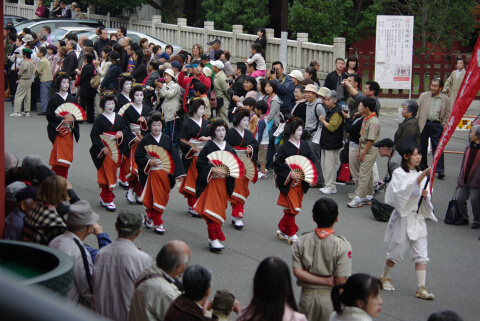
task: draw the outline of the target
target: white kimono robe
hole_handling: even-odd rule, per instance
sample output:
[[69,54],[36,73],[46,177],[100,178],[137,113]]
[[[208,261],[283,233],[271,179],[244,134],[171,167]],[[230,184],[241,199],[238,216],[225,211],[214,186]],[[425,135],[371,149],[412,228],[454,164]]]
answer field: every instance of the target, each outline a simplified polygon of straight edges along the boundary
[[[386,242],[403,243],[406,241],[414,241],[427,236],[427,231],[425,219],[430,219],[436,222],[438,221],[433,213],[433,207],[431,203],[431,195],[429,194],[426,200],[424,199],[419,210],[418,205],[421,195],[421,191],[426,183],[426,177],[419,186],[417,182],[417,177],[422,173],[415,171],[406,172],[401,168],[397,168],[393,173],[391,182],[388,186],[385,197],[385,202],[395,208],[390,218],[384,240]],[[404,239],[408,236],[408,240]]]

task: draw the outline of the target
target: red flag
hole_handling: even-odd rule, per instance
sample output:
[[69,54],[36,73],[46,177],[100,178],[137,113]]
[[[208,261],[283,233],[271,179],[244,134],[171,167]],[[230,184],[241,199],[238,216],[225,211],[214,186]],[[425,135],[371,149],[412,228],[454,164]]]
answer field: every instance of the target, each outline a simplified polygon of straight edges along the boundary
[[443,132],[433,158],[431,166],[430,181],[431,182],[430,189],[430,193],[432,187],[436,168],[439,158],[460,121],[478,92],[480,89],[480,35],[478,38],[464,78],[458,94],[453,106],[451,113]]

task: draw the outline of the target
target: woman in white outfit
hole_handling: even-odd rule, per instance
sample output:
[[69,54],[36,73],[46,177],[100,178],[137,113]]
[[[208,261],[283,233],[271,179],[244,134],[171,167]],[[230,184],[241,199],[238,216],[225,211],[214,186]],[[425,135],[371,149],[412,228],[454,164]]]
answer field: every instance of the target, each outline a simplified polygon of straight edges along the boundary
[[[414,136],[405,136],[397,151],[402,155],[402,165],[393,172],[392,179],[386,191],[385,202],[395,208],[389,221],[384,241],[390,243],[384,268],[384,272],[380,278],[382,282],[384,290],[390,291],[394,289],[389,275],[395,264],[401,260],[406,252],[410,250],[411,259],[415,262],[415,269],[417,281],[417,290],[414,297],[430,300],[434,299],[434,295],[425,288],[426,270],[426,264],[429,260],[427,248],[427,234],[426,219],[437,220],[433,213],[429,188],[425,188],[425,184],[430,172],[430,168],[420,172],[419,165],[422,158]],[[418,202],[423,197],[420,207]]]

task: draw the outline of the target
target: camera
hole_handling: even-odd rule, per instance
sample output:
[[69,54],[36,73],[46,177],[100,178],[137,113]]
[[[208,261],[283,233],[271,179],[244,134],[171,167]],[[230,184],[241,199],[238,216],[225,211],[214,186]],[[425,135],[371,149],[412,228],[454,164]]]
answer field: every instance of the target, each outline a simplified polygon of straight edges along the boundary
[[225,81],[230,85],[235,81],[232,79],[226,79]]
[[273,74],[277,73],[276,72],[276,71],[273,67],[271,70],[270,68],[270,73]]

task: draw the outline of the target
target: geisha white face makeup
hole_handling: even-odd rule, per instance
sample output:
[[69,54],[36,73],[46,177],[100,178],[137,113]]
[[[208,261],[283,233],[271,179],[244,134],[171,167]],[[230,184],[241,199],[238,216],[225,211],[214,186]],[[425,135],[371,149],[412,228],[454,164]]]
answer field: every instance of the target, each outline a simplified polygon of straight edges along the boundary
[[205,107],[202,105],[197,109],[196,114],[197,115],[200,117],[203,117],[205,113]]
[[249,118],[247,117],[243,117],[245,118],[241,118],[243,119],[241,120],[239,125],[241,129],[245,129],[245,130],[249,128]]
[[68,91],[70,82],[69,79],[63,79],[60,84],[60,90],[65,92]]
[[104,111],[105,114],[110,114],[114,113],[115,107],[115,102],[113,100],[109,100],[105,102]]
[[123,87],[123,92],[128,92],[126,93],[130,92],[132,85],[132,81],[125,81]]
[[153,136],[159,136],[162,131],[162,122],[160,121],[153,121],[151,125],[151,132]]
[[220,126],[216,128],[215,133],[215,138],[218,140],[223,141],[226,135],[226,128],[224,126]]
[[296,130],[293,136],[294,139],[296,140],[300,140],[301,136],[302,136],[303,130],[302,126],[299,126]]
[[142,104],[144,97],[143,91],[136,91],[134,95],[134,103],[136,104],[140,104],[138,105]]

